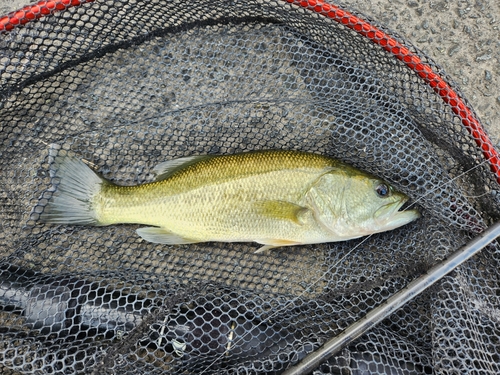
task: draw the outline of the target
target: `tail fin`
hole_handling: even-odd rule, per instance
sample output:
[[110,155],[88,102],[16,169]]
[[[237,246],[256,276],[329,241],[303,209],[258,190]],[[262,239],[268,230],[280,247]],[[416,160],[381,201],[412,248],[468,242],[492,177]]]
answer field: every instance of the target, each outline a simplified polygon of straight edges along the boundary
[[97,218],[93,202],[96,195],[100,193],[102,185],[108,183],[101,178],[79,159],[69,156],[57,156],[55,159],[55,173],[52,177],[56,180],[55,192],[48,202],[40,216],[40,221],[48,223],[61,224],[88,225],[100,225],[99,220]]

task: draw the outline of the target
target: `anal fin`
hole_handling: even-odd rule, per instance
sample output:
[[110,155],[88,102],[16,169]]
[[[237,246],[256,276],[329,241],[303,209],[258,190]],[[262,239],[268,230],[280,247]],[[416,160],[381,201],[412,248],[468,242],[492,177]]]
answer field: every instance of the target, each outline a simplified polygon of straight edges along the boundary
[[145,228],[140,228],[136,231],[139,236],[145,240],[154,243],[167,244],[171,245],[196,243],[200,241],[185,238],[174,233],[168,231],[162,228],[156,227],[143,227]]

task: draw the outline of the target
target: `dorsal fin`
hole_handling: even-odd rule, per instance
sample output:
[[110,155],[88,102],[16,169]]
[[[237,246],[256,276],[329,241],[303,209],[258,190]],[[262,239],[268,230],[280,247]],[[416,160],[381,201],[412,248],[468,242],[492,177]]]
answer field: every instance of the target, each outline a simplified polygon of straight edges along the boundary
[[198,162],[204,160],[211,158],[213,156],[205,155],[200,156],[190,156],[166,161],[159,164],[154,167],[153,170],[156,174],[154,181],[161,181],[166,179],[174,173]]

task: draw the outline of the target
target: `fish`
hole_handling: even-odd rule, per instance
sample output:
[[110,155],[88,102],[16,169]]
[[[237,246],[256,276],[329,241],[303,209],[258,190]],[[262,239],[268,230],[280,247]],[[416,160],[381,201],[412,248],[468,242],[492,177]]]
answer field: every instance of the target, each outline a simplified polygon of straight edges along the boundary
[[417,210],[399,210],[409,198],[381,179],[338,160],[319,154],[288,150],[264,150],[224,155],[210,155],[192,156],[166,161],[154,167],[155,179],[151,182],[133,186],[121,186],[104,179],[77,157],[65,155],[56,157],[54,163],[55,190],[40,215],[40,222],[54,224],[103,226],[118,224],[137,224],[148,225],[137,230],[138,236],[149,242],[172,245],[206,242],[255,242],[262,245],[256,252],[262,252],[279,247],[343,241],[394,229],[416,220],[420,215]]

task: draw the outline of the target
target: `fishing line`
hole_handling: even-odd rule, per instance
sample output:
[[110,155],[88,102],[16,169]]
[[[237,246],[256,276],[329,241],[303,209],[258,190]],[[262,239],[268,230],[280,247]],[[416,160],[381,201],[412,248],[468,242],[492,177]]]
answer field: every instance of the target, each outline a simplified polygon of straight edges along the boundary
[[[314,286],[321,281],[325,279],[327,275],[347,257],[351,254],[359,247],[369,239],[371,238],[373,234],[364,237],[362,241],[356,245],[337,261],[332,265],[318,278],[309,284],[300,294],[289,301],[281,308],[277,310],[264,320],[270,320],[275,317],[288,308],[292,306],[302,297],[308,292],[310,288]],[[435,191],[449,184],[488,162],[493,156],[484,160],[480,163],[457,176],[434,188],[428,191],[403,210],[404,211],[409,209],[419,201]],[[226,353],[224,353],[219,355],[204,369],[199,374],[203,374],[211,368],[215,364],[224,357]],[[231,343],[233,346],[237,345],[250,335],[249,331]],[[261,326],[266,321],[263,321],[255,325],[256,328]]]
[[463,194],[464,197],[474,199],[480,198],[491,194],[492,192],[489,191],[482,194],[478,195],[467,195]]
[[[496,157],[497,156],[492,156],[489,158],[484,160],[480,163],[473,167],[460,174],[440,185],[438,185],[424,194],[420,197],[415,200],[410,204],[403,210],[401,211],[406,211],[412,207],[418,202],[424,198],[429,194],[443,187],[464,176],[473,170],[476,169],[490,161],[492,159]],[[488,194],[490,192],[487,192],[483,194],[478,196],[479,197],[483,196]],[[466,196],[466,197],[471,198],[470,196]]]

